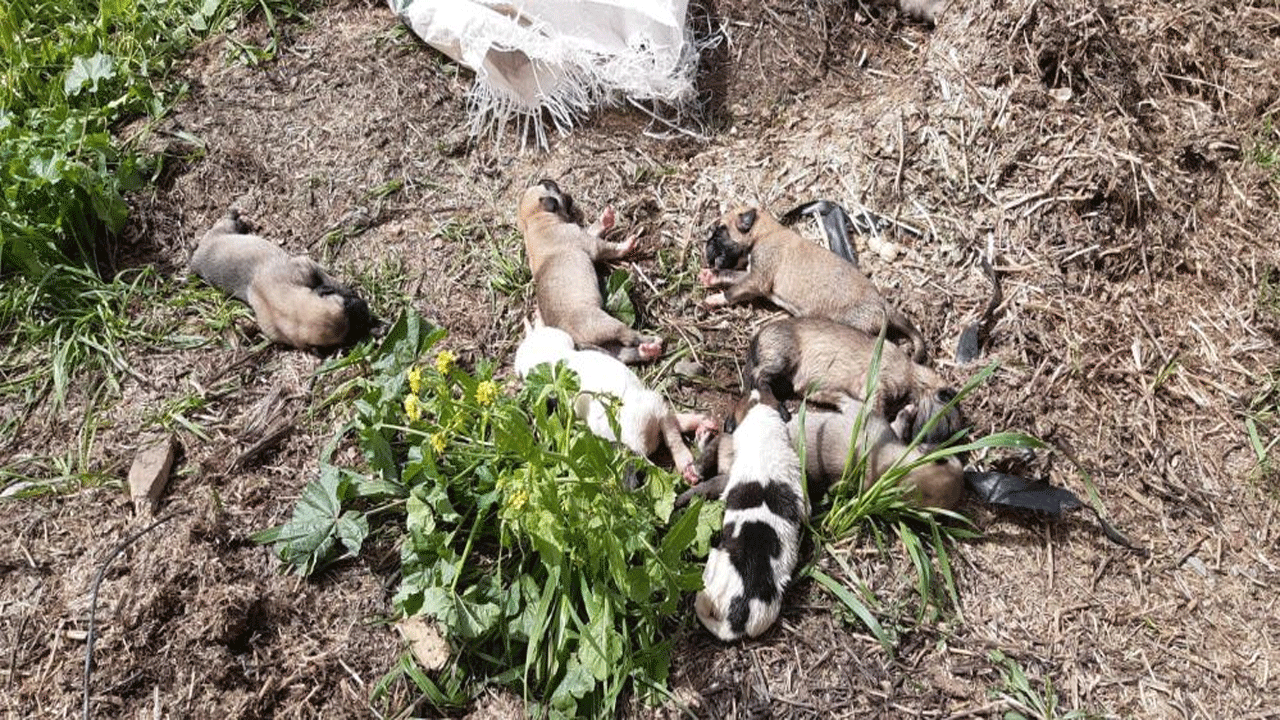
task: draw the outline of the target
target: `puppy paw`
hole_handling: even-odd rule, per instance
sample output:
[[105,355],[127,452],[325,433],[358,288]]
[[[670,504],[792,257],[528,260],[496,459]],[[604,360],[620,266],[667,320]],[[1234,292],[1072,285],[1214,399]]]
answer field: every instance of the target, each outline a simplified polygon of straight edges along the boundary
[[637,351],[641,360],[648,361],[657,358],[662,352],[662,340],[653,340],[655,341],[643,342],[637,346]]
[[701,479],[696,468],[694,463],[691,462],[682,468],[682,475],[684,479],[690,486],[697,485]]
[[909,442],[912,438],[912,428],[917,412],[917,410],[914,404],[908,404],[902,408],[890,424],[890,428],[899,439],[905,442]]
[[716,272],[710,268],[702,268],[699,274],[698,278],[701,284],[705,287],[714,287],[717,277]]
[[638,245],[639,233],[633,233],[619,244],[616,253],[617,257],[624,257],[632,253]]
[[728,302],[723,292],[720,292],[707,296],[704,300],[705,307],[710,308],[719,308],[727,306]]
[[718,433],[719,429],[716,423],[710,417],[704,417],[697,425],[694,430],[695,440],[699,447],[703,447],[713,437]]
[[597,225],[600,229],[601,233],[605,233],[612,229],[616,221],[616,214],[612,206],[606,206],[598,220]]

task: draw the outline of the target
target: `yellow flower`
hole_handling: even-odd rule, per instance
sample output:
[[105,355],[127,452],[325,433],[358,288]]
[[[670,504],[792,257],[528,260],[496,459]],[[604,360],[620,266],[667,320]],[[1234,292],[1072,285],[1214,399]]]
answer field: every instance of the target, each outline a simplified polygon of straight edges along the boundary
[[435,366],[438,372],[442,375],[446,375],[453,366],[455,361],[455,356],[450,350],[442,350],[437,355],[435,359]]
[[493,380],[485,380],[478,384],[475,394],[477,402],[483,406],[491,405],[497,397],[499,393],[498,385]]
[[528,498],[528,492],[522,489],[513,494],[508,501],[506,509],[509,513],[517,513],[527,504]]
[[420,394],[422,381],[421,367],[414,366],[408,370],[407,375],[410,391],[415,395]]
[[410,422],[416,422],[421,419],[422,411],[420,400],[416,394],[410,394],[405,397],[404,402],[404,407],[405,413]]
[[437,454],[443,453],[447,444],[447,438],[443,432],[438,432],[431,435],[430,440],[431,446]]

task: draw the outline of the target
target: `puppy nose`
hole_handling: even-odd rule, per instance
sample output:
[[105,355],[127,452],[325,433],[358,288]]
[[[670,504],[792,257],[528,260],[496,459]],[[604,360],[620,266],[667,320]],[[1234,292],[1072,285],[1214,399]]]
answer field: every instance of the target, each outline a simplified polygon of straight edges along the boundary
[[548,179],[543,179],[538,183],[548,190],[556,193],[560,193],[560,189],[558,185],[554,180]]

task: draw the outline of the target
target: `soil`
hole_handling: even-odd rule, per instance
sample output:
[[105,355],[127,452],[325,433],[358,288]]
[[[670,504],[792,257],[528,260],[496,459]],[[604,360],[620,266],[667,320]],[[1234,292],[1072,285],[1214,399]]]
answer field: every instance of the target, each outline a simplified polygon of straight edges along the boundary
[[[708,225],[726,207],[752,201],[779,213],[807,200],[826,198],[892,218],[901,255],[886,260],[862,247],[861,266],[930,339],[932,364],[958,385],[991,360],[999,367],[964,407],[977,433],[1016,430],[1046,439],[1055,451],[975,458],[978,463],[1041,477],[1087,496],[1091,484],[1109,518],[1143,553],[1113,544],[1087,513],[1055,521],[963,505],[981,536],[953,550],[960,613],[943,621],[915,622],[911,564],[898,550],[842,547],[849,566],[822,569],[867,583],[903,626],[896,652],[888,654],[811,581],[792,590],[779,624],[761,639],[726,646],[703,632],[692,615],[677,619],[670,702],[658,708],[629,704],[626,717],[998,717],[1018,709],[991,651],[1016,659],[1040,691],[1051,680],[1060,709],[1136,718],[1280,718],[1280,568],[1277,472],[1252,446],[1245,419],[1253,418],[1263,447],[1275,437],[1280,329],[1277,172],[1265,160],[1280,147],[1280,14],[1272,0],[952,2],[932,29],[883,7],[833,0],[731,0],[709,9],[728,37],[706,66],[707,114],[692,132],[675,134],[635,109],[604,109],[542,151],[507,138],[469,138],[466,96],[472,76],[406,33],[384,3],[347,1],[309,8],[306,23],[283,23],[275,59],[247,63],[237,48],[265,44],[270,34],[262,18],[202,44],[180,72],[190,91],[148,139],[167,159],[159,187],[137,196],[116,264],[185,280],[185,262],[203,230],[234,205],[273,241],[316,257],[364,291],[384,318],[409,305],[450,329],[447,343],[464,361],[510,357],[531,307],[514,213],[518,193],[540,177],[555,177],[590,214],[613,204],[622,230],[644,230],[635,297],[645,324],[667,337],[668,353],[647,375],[680,407],[719,411],[732,399],[750,331],[774,312],[764,305],[707,312],[695,278]],[[350,409],[327,399],[353,371],[316,376],[323,360],[264,343],[243,308],[222,328],[206,319],[227,306],[133,307],[139,322],[163,321],[210,341],[196,347],[137,348],[117,393],[82,382],[63,408],[42,407],[0,451],[5,467],[36,454],[75,451],[103,482],[0,503],[0,696],[7,718],[79,715],[91,586],[102,567],[91,697],[95,717],[357,717],[437,714],[400,680],[375,699],[374,688],[404,653],[389,619],[397,548],[374,541],[360,559],[308,580],[282,573],[277,559],[249,535],[284,521]],[[158,512],[169,519],[108,563],[113,548],[152,519],[134,511],[124,479],[136,448],[162,426],[174,427],[184,450]],[[979,264],[985,252],[1002,275],[1004,292],[981,364],[951,362],[959,334],[980,315],[991,290]],[[522,716],[519,698],[487,690],[464,712],[485,718]],[[710,376],[695,382],[673,374],[675,359],[695,358]],[[182,398],[197,398],[184,423],[162,422]],[[356,452],[339,443],[336,461],[358,466]]]

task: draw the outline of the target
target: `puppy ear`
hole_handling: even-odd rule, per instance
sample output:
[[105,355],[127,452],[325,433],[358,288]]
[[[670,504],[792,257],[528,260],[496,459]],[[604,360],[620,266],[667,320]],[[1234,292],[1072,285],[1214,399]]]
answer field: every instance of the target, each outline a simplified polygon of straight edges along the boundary
[[560,209],[560,203],[557,198],[550,196],[543,196],[539,202],[542,210],[549,213],[558,213]]
[[736,227],[739,232],[745,234],[750,232],[757,219],[757,210],[753,208],[746,211],[738,215],[736,223]]

